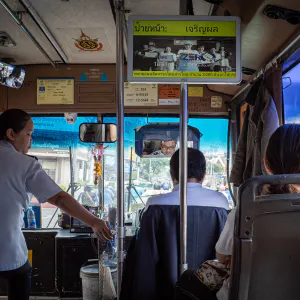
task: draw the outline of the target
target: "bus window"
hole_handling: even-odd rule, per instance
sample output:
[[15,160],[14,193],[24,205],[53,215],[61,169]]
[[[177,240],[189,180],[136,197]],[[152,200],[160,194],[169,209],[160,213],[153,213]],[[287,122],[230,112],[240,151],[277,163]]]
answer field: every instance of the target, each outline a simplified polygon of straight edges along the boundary
[[[93,161],[91,151],[91,145],[80,142],[78,133],[80,124],[86,122],[97,122],[97,116],[79,116],[74,124],[68,124],[63,116],[53,117],[52,116],[38,117],[32,116],[35,127],[33,137],[33,142],[29,154],[37,157],[43,168],[50,177],[53,180],[65,191],[71,194],[71,189],[70,184],[71,180],[70,163],[70,154],[69,147],[71,147],[72,155],[73,175],[74,181],[77,185],[76,191],[74,197],[78,200],[80,196],[84,191],[84,187],[88,186],[91,187],[91,193],[97,195],[97,191],[93,191],[94,187],[93,182]],[[58,227],[57,223],[58,211],[56,211],[56,207],[48,203],[45,203],[41,205],[41,213],[42,217],[41,228],[48,228]],[[30,205],[39,205],[38,201],[33,197]]]
[[300,63],[284,75],[282,80],[283,82],[283,91],[284,111],[284,115],[285,123],[293,123],[300,124]]
[[[165,123],[179,122],[179,118],[173,117],[154,117],[134,116],[126,116],[124,122],[124,140],[125,152],[124,156],[125,204],[125,209],[128,210],[127,205],[129,196],[128,192],[130,189],[130,194],[132,207],[142,208],[144,203],[146,203],[148,198],[158,194],[170,192],[173,188],[171,178],[169,172],[169,165],[170,157],[166,158],[162,157],[142,158],[135,155],[135,128],[150,123],[167,122]],[[189,118],[189,125],[197,128],[203,135],[200,142],[200,150],[204,153],[207,163],[207,174],[204,183],[204,187],[222,192],[227,198],[232,208],[233,204],[227,186],[226,170],[227,138],[227,131],[228,123],[227,119],[218,119],[198,118]],[[104,180],[105,186],[116,189],[116,144],[112,144],[106,150],[104,169]],[[105,116],[102,121],[105,123],[115,123],[117,118]],[[131,177],[131,184],[134,188],[129,189],[129,180]],[[133,154],[131,163],[131,148]]]

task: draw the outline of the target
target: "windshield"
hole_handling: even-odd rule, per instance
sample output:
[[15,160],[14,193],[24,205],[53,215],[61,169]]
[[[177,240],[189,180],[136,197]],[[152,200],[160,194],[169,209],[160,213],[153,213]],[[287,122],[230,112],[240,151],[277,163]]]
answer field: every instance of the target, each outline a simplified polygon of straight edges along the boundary
[[[100,192],[98,186],[94,184],[94,163],[92,151],[93,145],[80,142],[78,131],[81,123],[97,122],[97,116],[79,116],[74,124],[68,124],[63,116],[32,117],[35,127],[32,147],[29,154],[36,156],[47,174],[65,191],[71,194],[82,204],[92,206],[99,205]],[[125,116],[124,148],[125,146],[124,169],[125,191],[124,198],[126,211],[134,211],[144,207],[149,197],[170,192],[174,187],[170,176],[169,165],[170,157],[139,158],[135,153],[135,128],[151,122],[155,123],[162,122],[179,122],[179,118],[173,117],[157,117]],[[204,187],[222,192],[227,198],[231,206],[232,202],[226,184],[226,148],[228,119],[189,118],[189,125],[197,128],[203,135],[200,141],[200,150],[204,153],[207,163],[207,173],[203,185]],[[103,162],[104,184],[104,204],[106,212],[111,207],[117,207],[117,171],[116,166],[117,159],[116,144],[105,144]],[[58,227],[57,221],[59,211],[52,204],[46,203],[41,205],[41,228]],[[103,123],[116,123],[116,117],[103,117]],[[30,205],[39,205],[38,201],[33,197]]]
[[[173,187],[169,167],[170,158],[158,157],[145,158],[138,157],[135,153],[135,128],[150,123],[174,123],[181,121],[176,117],[152,117],[128,116],[124,118],[124,143],[125,151],[124,157],[125,197],[125,211],[134,210],[138,208],[142,208],[147,201],[149,197],[159,194],[170,192]],[[189,125],[197,128],[203,135],[200,141],[200,150],[204,153],[207,163],[207,172],[203,186],[210,189],[217,190],[223,193],[228,200],[232,208],[233,204],[227,185],[226,169],[227,141],[227,135],[228,119],[193,118],[189,118]],[[105,185],[111,187],[116,191],[116,144],[112,144],[106,151],[105,160],[105,173],[104,177]],[[116,117],[104,117],[104,123],[116,123]]]

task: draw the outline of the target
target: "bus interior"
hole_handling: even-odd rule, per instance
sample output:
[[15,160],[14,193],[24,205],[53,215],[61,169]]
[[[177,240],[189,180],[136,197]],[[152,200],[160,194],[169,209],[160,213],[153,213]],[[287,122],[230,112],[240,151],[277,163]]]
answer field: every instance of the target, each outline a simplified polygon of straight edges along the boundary
[[[264,100],[254,87],[260,82],[266,82],[266,91],[271,95],[276,114],[257,116],[267,123],[271,115],[276,118],[279,126],[285,124],[300,124],[300,20],[300,0],[255,0],[251,1],[229,0],[125,0],[0,0],[0,114],[8,109],[19,108],[29,113],[35,126],[32,147],[28,154],[36,158],[52,180],[95,214],[107,219],[116,227],[119,220],[116,213],[120,199],[119,187],[125,188],[122,198],[126,233],[123,240],[125,254],[139,226],[140,214],[150,197],[171,192],[173,187],[170,171],[170,157],[179,146],[180,141],[182,110],[182,95],[179,84],[151,82],[155,90],[156,103],[127,102],[129,84],[127,79],[128,47],[128,18],[135,15],[150,16],[177,16],[181,14],[194,17],[209,16],[238,16],[241,21],[241,81],[237,84],[188,84],[187,96],[188,128],[187,146],[201,149],[206,159],[206,175],[202,187],[220,192],[227,198],[230,210],[237,206],[242,196],[247,197],[250,188],[256,187],[253,182],[239,192],[239,187],[246,179],[229,180],[239,142],[246,124],[253,123],[247,112],[256,109]],[[37,228],[28,228],[27,212],[24,212],[23,231],[29,252],[29,259],[32,265],[32,299],[83,299],[80,270],[87,263],[98,261],[100,249],[90,230],[79,221],[71,218],[49,203],[39,204],[33,195],[29,205],[34,210]],[[47,80],[54,95],[63,89],[62,85],[66,85],[64,102],[45,101],[43,86]],[[112,279],[117,293],[117,243],[116,239],[112,245]],[[256,298],[250,293],[236,296],[231,299],[272,299],[267,296]],[[0,278],[0,299],[7,299],[7,289],[4,281]],[[10,81],[9,76],[10,72],[9,66],[16,71],[18,80]],[[123,167],[123,182],[119,184],[120,166]],[[135,84],[135,89],[143,92],[144,85]],[[240,289],[247,290],[248,286],[240,283]],[[106,126],[92,128],[95,123]],[[119,163],[120,152],[125,159]],[[170,142],[163,144],[166,135]],[[120,132],[120,119],[124,124]],[[208,40],[207,47],[214,47]]]

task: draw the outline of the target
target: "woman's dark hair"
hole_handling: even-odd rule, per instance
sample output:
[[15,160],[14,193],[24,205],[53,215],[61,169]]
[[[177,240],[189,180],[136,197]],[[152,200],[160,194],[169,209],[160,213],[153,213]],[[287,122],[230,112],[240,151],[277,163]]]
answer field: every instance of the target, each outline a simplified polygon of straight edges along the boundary
[[[206,161],[204,156],[202,152],[196,149],[190,148],[188,148],[188,173],[187,175],[188,179],[194,178],[200,181],[204,178],[206,171]],[[178,149],[173,155],[171,158],[170,163],[170,170],[172,174],[173,178],[179,181],[179,157],[180,153]]]
[[[300,125],[294,124],[288,124],[280,127],[274,132],[269,141],[268,146],[266,152],[266,165],[274,175],[279,174],[295,174],[300,173]],[[277,185],[269,186],[268,191],[272,194],[295,193],[296,191],[293,186],[286,184],[288,185]]]
[[2,140],[6,139],[6,133],[8,129],[12,129],[15,133],[19,133],[22,129],[24,129],[30,117],[25,111],[18,109],[9,109],[0,115],[0,140]]

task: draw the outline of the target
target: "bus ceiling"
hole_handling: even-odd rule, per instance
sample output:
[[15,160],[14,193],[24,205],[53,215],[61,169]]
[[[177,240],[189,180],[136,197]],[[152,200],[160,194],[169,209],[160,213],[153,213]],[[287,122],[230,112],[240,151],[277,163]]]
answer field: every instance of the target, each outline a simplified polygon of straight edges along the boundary
[[[35,0],[0,0],[0,60],[16,65],[28,65],[51,64],[55,67],[61,64],[99,64],[116,63],[116,33],[114,0],[107,1],[103,0],[76,1],[68,0],[55,1],[47,0],[43,1]],[[211,85],[207,87],[214,91],[230,95],[235,95],[271,60],[299,35],[300,12],[300,2],[292,0],[257,0],[251,1],[229,0],[218,1],[206,0],[186,0],[186,12],[191,15],[198,15],[239,16],[242,21],[242,54],[243,82],[238,85]],[[178,15],[179,0],[138,0],[126,0],[125,5],[124,17],[127,21],[128,15]],[[300,45],[297,41],[289,51],[289,55]],[[127,33],[125,27],[124,37]]]

